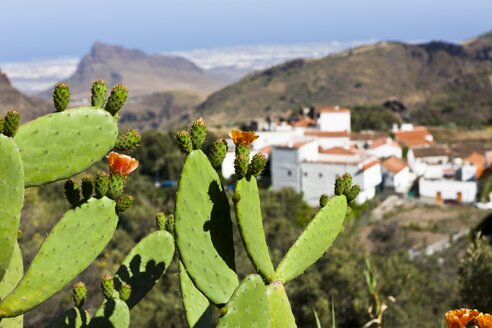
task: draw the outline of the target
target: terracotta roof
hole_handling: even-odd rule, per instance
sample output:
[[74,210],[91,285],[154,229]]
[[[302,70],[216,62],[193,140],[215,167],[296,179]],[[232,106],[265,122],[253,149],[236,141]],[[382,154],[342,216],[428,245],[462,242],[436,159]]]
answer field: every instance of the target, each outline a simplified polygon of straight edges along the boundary
[[320,107],[316,109],[317,112],[322,113],[327,113],[346,112],[350,112],[350,109],[337,106],[323,106],[325,107]]
[[371,143],[370,148],[370,149],[374,149],[387,144],[390,145],[397,147],[400,147],[399,144],[390,139],[389,142],[387,137],[381,137],[376,139]]
[[449,156],[450,152],[449,148],[445,145],[432,144],[434,145],[429,145],[421,147],[418,147],[412,148],[413,153],[416,159],[417,158],[429,157],[440,156]]
[[412,147],[420,145],[426,145],[432,143],[427,139],[432,135],[426,127],[414,127],[413,130],[407,131],[397,131],[395,134],[396,140],[402,143],[408,147]]
[[369,162],[365,163],[360,170],[360,171],[364,171],[367,170],[372,167],[380,163],[379,160],[375,159],[374,159]]
[[404,161],[394,156],[391,156],[382,161],[381,165],[388,171],[394,174],[395,174],[403,170],[407,166]]
[[311,141],[299,141],[295,142],[283,145],[275,146],[276,148],[291,149],[297,149],[307,144],[313,142]]
[[316,121],[308,117],[305,117],[301,119],[293,122],[292,121],[292,126],[297,127],[305,127],[316,126]]
[[476,177],[479,178],[483,175],[485,168],[485,157],[483,154],[476,152],[472,152],[470,155],[465,158],[464,157],[464,161],[474,165],[476,168]]
[[332,132],[315,130],[307,130],[303,133],[307,136],[328,137],[326,138],[333,137],[331,138],[338,137],[349,137],[349,132],[347,131]]
[[321,147],[320,146],[318,152],[323,154],[342,155],[354,155],[355,153],[356,152],[352,149],[348,149],[340,147],[335,147],[327,149],[325,149]]

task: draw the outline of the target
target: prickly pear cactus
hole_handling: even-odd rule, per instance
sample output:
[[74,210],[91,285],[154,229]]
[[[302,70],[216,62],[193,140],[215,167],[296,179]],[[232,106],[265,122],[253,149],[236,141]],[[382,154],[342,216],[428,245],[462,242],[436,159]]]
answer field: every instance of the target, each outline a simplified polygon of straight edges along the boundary
[[287,295],[284,286],[279,282],[274,282],[267,286],[267,292],[269,307],[270,318],[271,328],[293,328],[297,327],[295,321]]
[[30,310],[48,299],[60,290],[79,274],[95,259],[110,240],[116,227],[118,220],[115,211],[115,202],[105,197],[101,199],[92,198],[80,207],[68,211],[52,230],[34,258],[27,272],[17,286],[0,304],[0,318],[16,316]]
[[13,139],[0,134],[0,251],[0,282],[10,262],[16,241],[20,217],[24,201],[24,176],[23,165],[19,151]]
[[[0,282],[0,299],[2,299],[10,293],[21,279],[23,275],[23,266],[22,255],[19,246],[16,241],[14,245],[14,251],[12,255],[11,260],[3,278]],[[6,318],[0,321],[0,328],[23,328],[23,315],[12,318]]]
[[261,277],[258,275],[248,275],[237,288],[227,305],[221,310],[224,314],[220,319],[217,327],[222,328],[238,327],[243,328],[255,327],[260,328],[269,328],[270,326],[268,299],[267,298],[266,288]]
[[45,328],[82,328],[87,327],[90,321],[90,314],[86,310],[76,307],[74,307],[64,312],[48,324]]
[[218,175],[211,165],[205,154],[200,150],[193,150],[187,155],[178,186],[175,209],[175,232],[177,245],[183,263],[190,277],[198,289],[215,304],[224,304],[228,301],[238,284],[238,279],[235,272],[234,251],[232,236],[232,225],[228,200],[224,192]]
[[86,169],[103,157],[114,146],[118,133],[117,120],[108,112],[102,109],[94,107],[81,107],[51,114],[41,117],[21,126],[14,138],[20,150],[24,164],[25,180],[25,186],[35,186],[70,177]]
[[88,326],[90,328],[125,328],[129,327],[130,321],[130,312],[126,302],[122,300],[115,298],[116,299],[111,299],[106,302],[99,308],[94,316],[91,320]]

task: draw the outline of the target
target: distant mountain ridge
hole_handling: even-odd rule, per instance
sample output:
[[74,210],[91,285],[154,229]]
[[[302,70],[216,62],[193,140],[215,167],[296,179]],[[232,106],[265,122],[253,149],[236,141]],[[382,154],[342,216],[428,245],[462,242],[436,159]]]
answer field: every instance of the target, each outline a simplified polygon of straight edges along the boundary
[[[152,94],[157,92],[182,91],[205,95],[224,86],[227,82],[220,79],[217,74],[210,74],[185,58],[177,56],[159,55],[150,55],[139,50],[110,45],[100,42],[96,42],[88,53],[80,61],[74,74],[65,81],[71,86],[74,99],[88,98],[90,86],[94,80],[103,79],[109,84],[124,83],[129,89],[132,97]],[[48,92],[44,92],[44,96],[48,97]]]
[[274,116],[285,115],[305,106],[328,104],[350,106],[372,104],[382,104],[389,100],[395,100],[402,103],[406,109],[402,115],[430,124],[439,124],[449,122],[468,125],[485,124],[492,124],[492,32],[470,40],[462,44],[455,44],[444,42],[431,42],[417,45],[398,42],[381,42],[348,50],[319,59],[310,60],[298,59],[249,75],[240,81],[213,94],[197,108],[197,113],[220,125],[225,120],[232,123],[245,122],[252,119],[264,118],[268,115]]

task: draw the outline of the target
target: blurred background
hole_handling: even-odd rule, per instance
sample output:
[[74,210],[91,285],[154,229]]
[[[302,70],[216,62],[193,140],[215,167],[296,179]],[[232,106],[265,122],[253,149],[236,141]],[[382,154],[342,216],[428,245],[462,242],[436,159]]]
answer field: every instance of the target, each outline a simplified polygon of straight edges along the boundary
[[[131,154],[141,162],[128,187],[136,197],[136,205],[122,215],[117,232],[103,254],[79,277],[89,285],[89,310],[100,304],[99,279],[103,274],[114,271],[130,248],[153,228],[155,212],[173,213],[176,184],[184,158],[173,142],[172,133],[201,116],[209,124],[209,142],[216,137],[225,137],[232,128],[259,130],[263,142],[253,147],[269,156],[269,167],[261,178],[264,224],[273,259],[277,263],[317,210],[309,192],[332,188],[331,178],[350,170],[365,182],[364,197],[355,204],[344,231],[327,254],[302,277],[289,284],[287,289],[299,327],[315,327],[314,310],[325,328],[332,325],[335,312],[337,327],[362,327],[372,319],[374,292],[367,285],[363,275],[369,258],[378,283],[376,295],[388,305],[383,317],[383,327],[440,327],[445,310],[464,306],[492,312],[492,247],[487,236],[492,234],[492,35],[491,1],[420,0],[268,1],[209,0],[73,1],[51,0],[39,1],[18,0],[0,2],[0,113],[13,109],[20,111],[24,122],[52,111],[51,94],[55,83],[65,81],[72,87],[72,106],[89,104],[91,82],[101,78],[111,84],[126,83],[131,95],[119,118],[124,128],[137,130],[143,135],[142,146]],[[63,182],[27,190],[21,225],[21,246],[27,266],[52,226],[69,207],[63,196]],[[185,327],[176,267],[174,263],[156,288],[132,312],[132,327]],[[307,177],[315,169],[296,162],[288,169],[274,157],[284,149],[302,152],[298,142],[316,143],[316,161],[325,163],[325,178],[308,188],[307,178],[295,186],[288,179],[290,169]],[[43,305],[26,315],[26,327],[38,327],[71,305],[70,286]],[[238,266],[242,276],[253,271],[236,235]],[[347,109],[349,123],[343,128],[324,126],[341,118],[332,113]],[[225,163],[221,171],[226,185],[233,187],[234,177]],[[106,165],[103,161],[88,171],[93,174]]]

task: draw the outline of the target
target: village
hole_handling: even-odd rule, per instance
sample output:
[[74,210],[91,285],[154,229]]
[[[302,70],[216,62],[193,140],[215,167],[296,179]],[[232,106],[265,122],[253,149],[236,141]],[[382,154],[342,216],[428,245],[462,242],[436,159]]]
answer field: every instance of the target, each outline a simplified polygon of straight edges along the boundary
[[[492,151],[478,152],[471,149],[466,156],[454,154],[446,144],[436,143],[429,129],[424,126],[415,126],[411,123],[394,124],[391,133],[376,131],[363,131],[355,133],[351,131],[351,110],[337,106],[317,108],[294,120],[262,123],[257,126],[259,138],[253,143],[252,155],[260,151],[270,159],[271,189],[291,188],[297,192],[302,192],[305,201],[313,207],[318,204],[320,194],[334,195],[333,187],[336,177],[347,172],[353,176],[354,183],[359,184],[362,190],[355,202],[361,204],[374,198],[378,191],[435,204],[472,204],[482,208],[492,208],[492,192],[482,201],[478,196],[478,183],[488,169],[492,169]],[[227,179],[234,173],[234,144],[228,139],[229,150],[222,167],[222,175]]]

